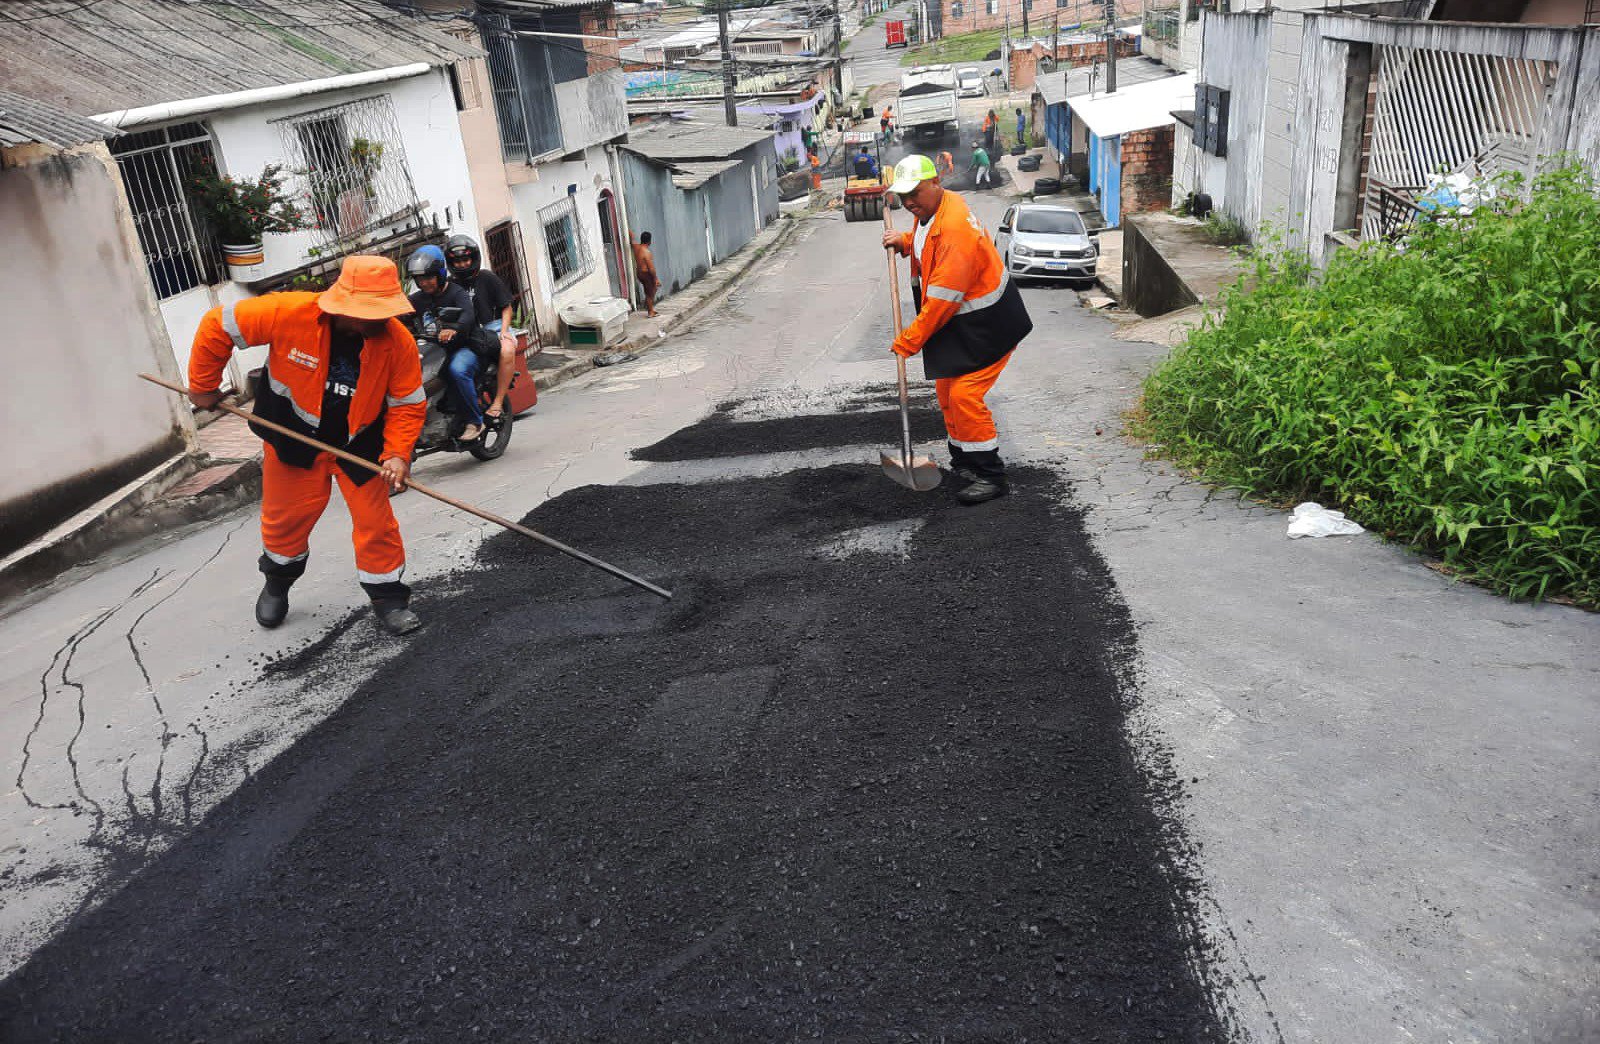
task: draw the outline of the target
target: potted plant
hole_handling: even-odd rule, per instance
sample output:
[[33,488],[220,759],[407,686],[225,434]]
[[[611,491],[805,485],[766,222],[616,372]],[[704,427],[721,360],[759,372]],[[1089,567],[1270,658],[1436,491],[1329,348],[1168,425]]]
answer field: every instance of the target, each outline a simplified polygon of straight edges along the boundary
[[238,178],[210,172],[194,177],[191,186],[191,197],[199,214],[219,240],[231,275],[238,281],[248,281],[258,274],[263,261],[263,235],[298,231],[310,227],[308,217],[298,205],[293,193],[285,190],[285,178],[280,165],[268,164],[258,178]]
[[352,142],[349,149],[350,160],[361,178],[366,199],[371,200],[377,197],[373,182],[380,169],[385,148],[383,143],[357,136]]

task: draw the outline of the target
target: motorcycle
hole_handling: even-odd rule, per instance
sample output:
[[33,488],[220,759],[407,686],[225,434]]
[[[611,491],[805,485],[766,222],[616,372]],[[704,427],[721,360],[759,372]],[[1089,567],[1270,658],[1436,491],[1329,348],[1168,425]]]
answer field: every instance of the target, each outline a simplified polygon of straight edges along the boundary
[[[457,412],[444,371],[451,352],[438,341],[440,322],[448,323],[460,318],[460,308],[443,308],[437,317],[430,315],[418,321],[416,333],[428,409],[427,418],[416,446],[416,456],[437,452],[467,452],[482,462],[497,459],[504,454],[512,433],[514,419],[508,406],[498,418],[484,415],[484,432],[477,440],[462,442],[460,436],[469,421]],[[496,353],[479,352],[480,367],[474,383],[480,407],[486,409],[493,401],[498,379],[499,357]],[[513,385],[521,376],[513,375]]]

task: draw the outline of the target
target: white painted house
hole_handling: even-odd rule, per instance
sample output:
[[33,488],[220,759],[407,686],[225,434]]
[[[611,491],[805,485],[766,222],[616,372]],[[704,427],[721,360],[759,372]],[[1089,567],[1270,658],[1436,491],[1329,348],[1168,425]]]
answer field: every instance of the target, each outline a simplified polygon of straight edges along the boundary
[[[479,234],[448,66],[477,52],[427,23],[376,5],[325,0],[259,0],[182,4],[135,0],[70,8],[35,0],[13,0],[0,27],[0,61],[11,89],[123,131],[110,145],[123,178],[147,273],[179,366],[185,366],[193,332],[202,314],[217,303],[287,286],[355,252],[403,253],[413,243],[438,232]],[[262,263],[230,272],[189,196],[188,183],[202,169],[253,179],[270,163],[284,167],[317,229],[265,237]],[[260,360],[242,352],[228,375],[234,385]]]

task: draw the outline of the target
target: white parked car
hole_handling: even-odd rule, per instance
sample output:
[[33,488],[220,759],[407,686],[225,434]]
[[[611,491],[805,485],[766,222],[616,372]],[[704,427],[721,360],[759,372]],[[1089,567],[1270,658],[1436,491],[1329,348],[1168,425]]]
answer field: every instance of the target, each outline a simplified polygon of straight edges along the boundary
[[1095,235],[1088,231],[1079,213],[1069,207],[1039,204],[1018,204],[1007,210],[996,232],[995,245],[1012,277],[1071,280],[1092,282],[1096,275],[1099,250]]
[[957,92],[959,97],[980,97],[986,94],[984,76],[979,69],[972,67],[957,70]]

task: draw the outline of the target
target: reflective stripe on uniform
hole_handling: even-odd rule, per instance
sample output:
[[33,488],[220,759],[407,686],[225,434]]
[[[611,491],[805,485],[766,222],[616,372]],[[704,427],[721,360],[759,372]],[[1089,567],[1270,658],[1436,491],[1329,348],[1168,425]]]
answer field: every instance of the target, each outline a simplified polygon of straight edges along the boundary
[[288,565],[308,559],[309,552],[303,552],[297,555],[289,556],[284,555],[274,552],[269,549],[263,548],[263,553],[269,560],[278,565]]
[[280,381],[272,374],[269,361],[266,370],[266,374],[269,385],[274,392],[286,400],[300,420],[314,428],[320,427],[320,417],[302,408],[294,398],[292,392],[289,387]]
[[387,573],[372,573],[358,569],[358,577],[360,582],[366,584],[378,584],[401,581],[405,569],[404,565]]
[[425,401],[425,390],[420,384],[413,392],[401,397],[385,396],[386,405],[391,407],[421,403]]
[[931,285],[926,288],[926,295],[930,298],[955,303],[961,303],[963,299],[962,291],[935,285]]
[[980,452],[998,449],[998,438],[993,438],[977,442],[965,442],[951,438],[949,441],[954,445],[964,451],[971,452]]
[[235,314],[235,303],[228,303],[221,308],[220,321],[223,329],[228,334],[236,349],[243,350],[249,347],[243,336]]
[[967,299],[959,309],[959,313],[967,313],[977,311],[992,306],[999,301],[1007,288],[1009,278],[1009,274],[1002,271],[999,284],[993,291],[975,298]]

